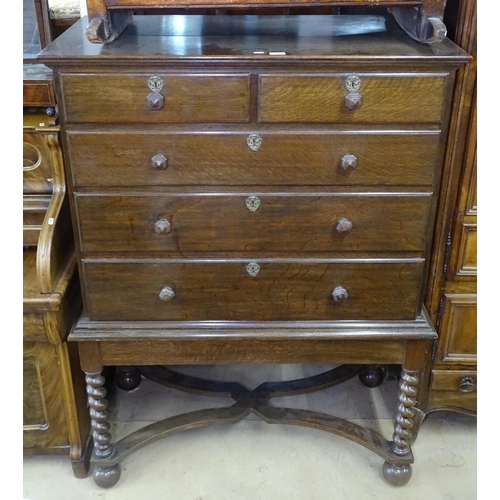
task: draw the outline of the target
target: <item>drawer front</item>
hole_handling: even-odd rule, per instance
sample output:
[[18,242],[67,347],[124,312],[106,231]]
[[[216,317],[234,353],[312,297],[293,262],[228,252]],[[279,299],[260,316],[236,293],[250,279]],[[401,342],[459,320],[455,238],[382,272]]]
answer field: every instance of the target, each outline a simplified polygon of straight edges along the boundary
[[[152,259],[148,261],[84,261],[84,276],[87,293],[90,320],[151,321],[255,320],[336,320],[340,319],[401,320],[415,319],[417,309],[422,265],[421,261],[389,262],[302,261],[292,260],[260,260],[256,262],[240,260],[188,260],[162,261]],[[333,291],[338,300],[333,300]]]
[[446,75],[407,74],[403,75],[384,74],[378,75],[368,75],[358,74],[360,81],[359,89],[354,93],[361,97],[360,107],[356,109],[348,109],[345,99],[354,94],[347,89],[346,82],[351,75],[260,75],[259,121],[264,123],[279,122],[326,123],[439,123],[442,119],[446,81]]
[[301,132],[297,133],[256,131],[263,141],[255,152],[248,145],[249,133],[200,132],[174,133],[161,133],[154,131],[125,130],[117,128],[109,131],[91,132],[72,130],[67,132],[68,148],[75,186],[219,185],[414,185],[432,185],[440,137],[438,132],[405,133],[333,132]]
[[430,386],[431,390],[438,390],[455,391],[463,393],[477,392],[477,371],[461,371],[433,370],[432,373],[431,384]]
[[[153,91],[148,86],[151,75],[118,75],[114,74],[98,75],[63,74],[62,81],[66,118],[68,122],[145,123],[249,122],[249,74],[223,75],[219,74],[209,75],[175,75],[161,76],[163,83],[161,90]],[[151,109],[151,96],[163,99],[162,104],[158,105],[158,109]]]
[[246,193],[216,194],[195,194],[151,195],[76,195],[83,251],[89,252],[140,251],[254,251],[272,252],[346,251],[423,251],[431,197],[431,193],[382,194],[364,193],[353,195],[322,193],[296,194]]

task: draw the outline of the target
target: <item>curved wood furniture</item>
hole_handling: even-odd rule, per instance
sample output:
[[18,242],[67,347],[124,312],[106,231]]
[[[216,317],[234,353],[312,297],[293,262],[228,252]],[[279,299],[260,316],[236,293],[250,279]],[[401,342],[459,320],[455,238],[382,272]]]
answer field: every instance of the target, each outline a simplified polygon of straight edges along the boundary
[[24,454],[69,454],[76,477],[87,477],[92,443],[89,439],[89,420],[86,409],[85,384],[79,368],[79,355],[74,345],[66,342],[70,330],[81,312],[81,298],[71,228],[61,151],[58,138],[59,128],[47,114],[25,113],[23,135],[24,143],[24,189],[23,318],[23,429]]
[[247,9],[257,8],[261,14],[265,7],[331,7],[354,6],[358,7],[375,6],[385,6],[408,35],[418,41],[426,43],[433,43],[442,41],[446,36],[446,27],[443,22],[443,15],[447,0],[381,0],[376,2],[369,0],[195,0],[87,0],[88,24],[86,30],[88,40],[94,43],[109,43],[118,37],[130,22],[132,12],[139,10],[143,12],[153,8],[156,13],[161,9],[165,9],[166,14],[169,10],[183,8],[197,9],[201,8],[234,9]]
[[51,41],[47,2],[43,0],[24,0],[23,136],[23,445],[25,454],[69,454],[76,477],[87,477],[92,446],[85,397],[85,383],[79,369],[79,355],[74,345],[66,342],[70,330],[81,313],[82,305],[72,233],[68,199],[59,134],[52,71],[37,62],[35,55]]
[[[98,47],[87,41],[85,20],[71,28],[42,52],[38,58],[53,69],[61,101],[61,127],[85,311],[68,338],[77,342],[86,379],[95,448],[93,477],[98,485],[109,488],[119,479],[119,460],[136,447],[173,432],[211,424],[237,421],[251,410],[270,422],[312,426],[351,438],[384,457],[384,478],[399,486],[410,480],[412,428],[421,420],[425,370],[436,333],[423,304],[455,75],[470,57],[448,39],[438,49],[412,40],[393,22],[378,16],[264,16],[250,19],[244,16],[137,16],[117,43]],[[359,365],[403,365],[393,439],[389,441],[329,415],[295,412],[268,404],[269,386],[252,391],[232,385],[233,406],[164,421],[115,443],[110,435],[103,367],[128,367],[122,386],[136,387],[131,366],[161,381],[172,377],[152,365],[248,363],[309,363],[313,361],[348,365],[316,382],[320,387],[360,373]],[[305,381],[291,384],[297,390],[315,385]],[[183,383],[206,391],[192,380]]]

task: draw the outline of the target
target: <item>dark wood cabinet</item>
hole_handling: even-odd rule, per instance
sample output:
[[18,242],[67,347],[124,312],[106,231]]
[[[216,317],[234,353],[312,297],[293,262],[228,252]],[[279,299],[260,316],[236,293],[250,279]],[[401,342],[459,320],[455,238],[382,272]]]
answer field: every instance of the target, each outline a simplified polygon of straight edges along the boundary
[[[251,410],[271,423],[286,422],[328,430],[358,442],[385,458],[384,477],[393,484],[403,485],[411,478],[411,430],[420,413],[426,387],[425,372],[436,332],[423,304],[429,274],[432,237],[436,219],[456,71],[469,60],[469,55],[447,39],[437,47],[412,41],[390,17],[366,16],[232,16],[137,16],[121,35],[119,42],[100,46],[87,42],[85,20],[75,25],[42,52],[38,59],[54,69],[84,311],[69,338],[78,344],[85,373],[94,435],[94,480],[107,488],[118,481],[120,459],[135,449],[171,432],[217,423],[236,422]],[[400,364],[403,368],[393,441],[334,417],[313,413],[300,414],[266,405],[270,395],[233,386],[220,388],[237,401],[233,407],[213,410],[159,422],[113,444],[107,421],[103,366],[137,366],[157,380],[158,365],[219,363],[312,362],[359,364]],[[296,394],[315,382],[327,383],[316,378],[292,387]],[[202,391],[199,381],[183,378],[184,387]],[[342,367],[336,376],[347,377]]]
[[438,329],[439,339],[436,343],[432,360],[430,386],[426,411],[453,410],[469,413],[477,412],[477,200],[477,84],[477,10],[476,1],[449,0],[447,17],[453,30],[450,35],[456,42],[473,56],[472,62],[458,72],[445,166],[445,183],[442,190],[440,214],[432,257],[433,266],[436,271],[430,283],[427,302]]

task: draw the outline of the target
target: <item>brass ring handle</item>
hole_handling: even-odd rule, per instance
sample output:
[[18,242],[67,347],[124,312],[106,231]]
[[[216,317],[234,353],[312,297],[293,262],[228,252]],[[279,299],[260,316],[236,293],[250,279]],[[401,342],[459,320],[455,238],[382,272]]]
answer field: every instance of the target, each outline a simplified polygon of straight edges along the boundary
[[336,231],[341,234],[350,233],[353,227],[353,224],[349,219],[345,218],[341,218],[338,222],[336,226]]
[[353,170],[357,167],[358,163],[358,160],[356,156],[351,154],[348,154],[344,155],[341,161],[341,165],[342,169],[346,171]]
[[155,232],[158,234],[168,234],[170,233],[172,229],[172,225],[167,219],[163,218],[156,221],[155,226]]
[[347,300],[349,296],[347,291],[344,287],[340,286],[336,286],[338,287],[335,287],[332,293],[333,300],[336,302]]
[[470,377],[465,377],[461,379],[459,386],[459,390],[464,393],[468,393],[473,392],[475,386],[474,384],[474,380]]
[[176,294],[175,294],[174,290],[170,287],[166,286],[160,291],[159,296],[160,299],[165,302],[169,302],[173,300],[174,299]]
[[155,170],[164,170],[168,168],[168,160],[162,153],[154,155],[151,159],[151,167]]

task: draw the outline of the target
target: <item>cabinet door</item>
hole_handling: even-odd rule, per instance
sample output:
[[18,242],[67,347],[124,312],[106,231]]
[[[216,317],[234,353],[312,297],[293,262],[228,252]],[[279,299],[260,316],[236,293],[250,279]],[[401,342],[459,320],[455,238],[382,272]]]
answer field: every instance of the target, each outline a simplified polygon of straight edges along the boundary
[[446,294],[445,298],[443,315],[440,327],[440,336],[435,361],[436,363],[473,365],[477,363],[477,294]]
[[67,425],[62,395],[63,390],[60,378],[59,366],[55,346],[42,342],[25,342],[23,348],[23,444],[25,451],[51,448],[65,453],[69,442]]

